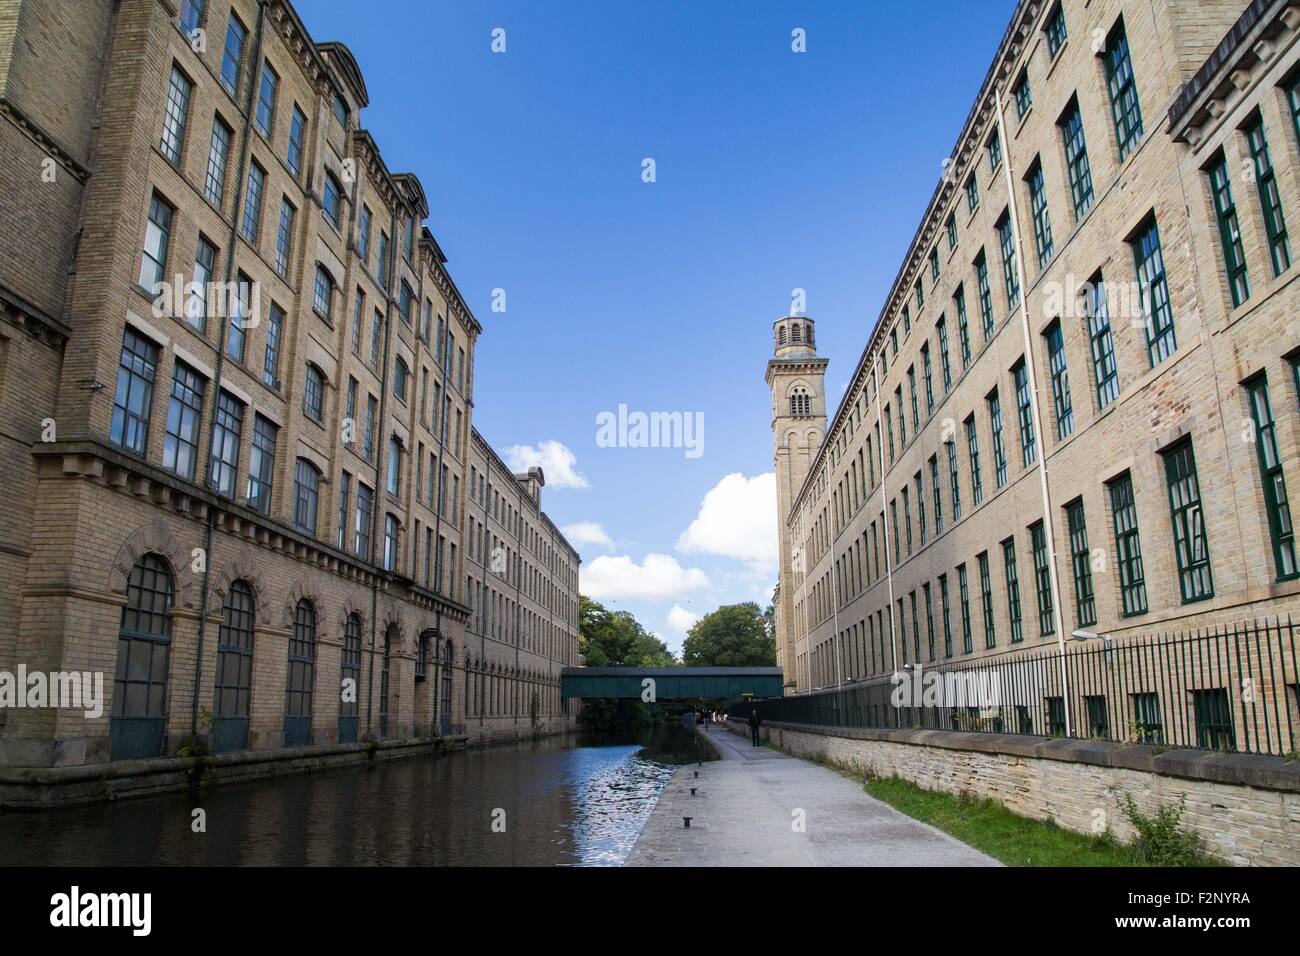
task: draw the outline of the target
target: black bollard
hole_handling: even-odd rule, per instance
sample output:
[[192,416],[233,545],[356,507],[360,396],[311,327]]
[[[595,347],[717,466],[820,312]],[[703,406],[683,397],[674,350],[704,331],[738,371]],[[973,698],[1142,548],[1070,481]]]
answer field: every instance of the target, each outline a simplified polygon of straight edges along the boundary
[[690,787],[691,794],[693,797],[697,795],[697,788],[693,787],[691,789]]
[[690,828],[692,817],[688,816],[684,816],[683,819],[685,828]]
[[697,769],[695,772],[694,770],[694,777],[697,778],[699,773]]

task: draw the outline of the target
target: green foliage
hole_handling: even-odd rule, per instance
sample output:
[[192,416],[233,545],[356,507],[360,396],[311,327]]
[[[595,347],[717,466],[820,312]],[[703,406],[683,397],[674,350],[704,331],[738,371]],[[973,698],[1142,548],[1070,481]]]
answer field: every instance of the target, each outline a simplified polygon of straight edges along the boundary
[[688,666],[774,666],[776,662],[774,637],[772,631],[772,608],[762,611],[756,603],[747,602],[722,607],[704,616],[691,627],[683,647],[683,663]]
[[1140,864],[1150,866],[1191,866],[1204,865],[1209,861],[1201,838],[1195,833],[1182,827],[1181,820],[1186,808],[1186,799],[1183,795],[1177,803],[1158,805],[1154,813],[1150,815],[1143,814],[1127,792],[1120,802],[1121,810],[1137,834],[1129,846]]
[[[587,667],[631,666],[636,667],[669,667],[677,663],[667,646],[651,634],[628,612],[611,610],[580,594],[579,627],[579,649]],[[656,714],[652,708],[638,700],[591,699],[583,701],[579,716],[580,725],[589,730],[610,733],[633,731],[656,725]]]

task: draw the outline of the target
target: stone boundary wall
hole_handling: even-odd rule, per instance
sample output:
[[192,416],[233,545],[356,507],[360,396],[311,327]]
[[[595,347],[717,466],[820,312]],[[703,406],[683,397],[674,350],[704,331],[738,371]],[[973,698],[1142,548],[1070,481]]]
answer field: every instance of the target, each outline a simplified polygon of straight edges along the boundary
[[[791,723],[763,722],[762,738],[801,756],[822,756],[880,777],[898,776],[928,790],[996,799],[1017,814],[1089,835],[1099,823],[1109,826],[1119,839],[1129,841],[1134,834],[1119,805],[1127,792],[1144,813],[1186,796],[1183,824],[1201,835],[1210,852],[1237,866],[1300,866],[1300,762],[1270,756],[1231,754],[1102,741],[926,730],[831,728]],[[743,721],[731,719],[728,728],[744,736],[749,732]]]

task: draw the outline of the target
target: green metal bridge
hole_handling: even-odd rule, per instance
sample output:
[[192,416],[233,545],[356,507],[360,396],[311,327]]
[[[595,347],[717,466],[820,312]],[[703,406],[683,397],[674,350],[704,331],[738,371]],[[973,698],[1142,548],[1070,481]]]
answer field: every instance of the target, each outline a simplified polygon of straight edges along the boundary
[[561,694],[563,698],[632,698],[650,701],[695,698],[733,700],[745,697],[762,698],[783,697],[783,670],[778,667],[678,667],[656,668],[620,667],[566,667],[561,670]]

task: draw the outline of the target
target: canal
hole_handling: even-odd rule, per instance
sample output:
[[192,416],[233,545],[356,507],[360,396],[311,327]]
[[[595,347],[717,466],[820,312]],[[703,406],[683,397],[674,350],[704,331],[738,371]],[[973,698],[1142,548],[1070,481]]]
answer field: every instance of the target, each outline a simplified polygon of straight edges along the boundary
[[[263,865],[416,865],[593,866],[622,864],[673,769],[660,751],[642,753],[640,741],[613,742],[567,737],[475,750],[443,757],[420,757],[244,784],[44,812],[0,814],[0,865],[144,866]],[[193,832],[194,810],[205,810],[206,832]]]

